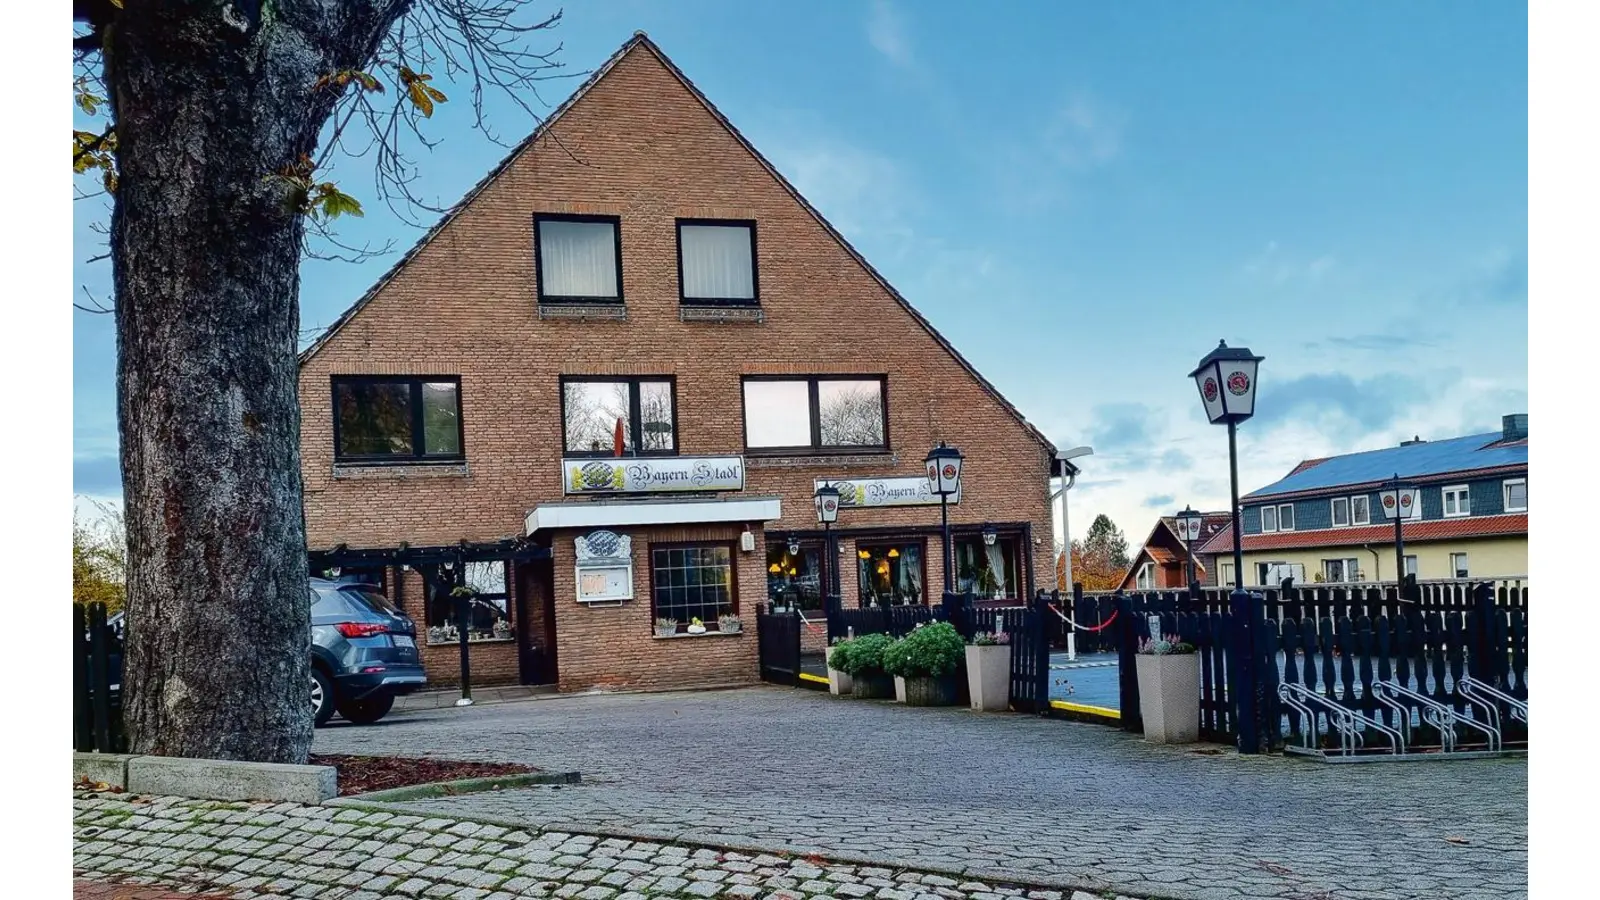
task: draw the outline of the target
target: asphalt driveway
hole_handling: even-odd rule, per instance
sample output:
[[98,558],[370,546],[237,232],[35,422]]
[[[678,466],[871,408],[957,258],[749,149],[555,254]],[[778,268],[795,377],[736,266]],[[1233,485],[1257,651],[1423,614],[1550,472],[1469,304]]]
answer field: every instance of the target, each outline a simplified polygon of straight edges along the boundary
[[497,817],[584,829],[625,828],[632,832],[713,842],[724,840],[803,852],[867,854],[916,866],[1073,878],[1094,886],[1140,894],[1207,900],[1258,896],[1299,900],[1392,900],[1406,898],[1502,899],[1527,897],[1527,760],[1328,765],[1278,757],[1241,758],[1226,749],[1159,747],[1103,726],[955,709],[912,709],[890,703],[839,699],[810,691],[766,687],[726,692],[562,697],[471,708],[407,711],[370,727],[337,726],[318,731],[315,752],[404,754],[521,762],[584,773],[585,785],[479,794],[405,804],[413,810]]

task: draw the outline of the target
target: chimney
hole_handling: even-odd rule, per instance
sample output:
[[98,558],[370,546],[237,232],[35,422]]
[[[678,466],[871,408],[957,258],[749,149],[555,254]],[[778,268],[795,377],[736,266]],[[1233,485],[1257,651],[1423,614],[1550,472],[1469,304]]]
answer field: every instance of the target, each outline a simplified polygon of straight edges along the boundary
[[1414,438],[1410,440],[1401,441],[1400,446],[1403,447],[1424,443],[1426,442],[1418,436],[1414,436]]
[[1502,419],[1502,440],[1506,441],[1523,440],[1528,438],[1528,413],[1504,415]]

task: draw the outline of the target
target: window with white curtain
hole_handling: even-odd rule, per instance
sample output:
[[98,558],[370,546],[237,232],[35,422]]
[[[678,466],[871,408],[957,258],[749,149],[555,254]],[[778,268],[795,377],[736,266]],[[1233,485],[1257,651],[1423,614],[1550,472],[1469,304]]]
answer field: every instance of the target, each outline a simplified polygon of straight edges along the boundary
[[735,304],[754,304],[758,302],[755,259],[755,226],[753,222],[722,222],[679,219],[678,226],[681,298],[686,303]]
[[619,246],[619,220],[615,217],[579,216],[552,216],[536,217],[537,279],[540,302],[621,302]]

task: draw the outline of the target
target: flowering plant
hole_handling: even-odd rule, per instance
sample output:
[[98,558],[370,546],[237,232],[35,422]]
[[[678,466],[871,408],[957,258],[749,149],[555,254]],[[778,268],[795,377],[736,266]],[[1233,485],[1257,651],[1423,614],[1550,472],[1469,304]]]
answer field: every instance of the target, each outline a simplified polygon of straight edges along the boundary
[[1197,651],[1193,645],[1180,640],[1178,635],[1170,634],[1164,636],[1160,639],[1142,639],[1139,646],[1137,653],[1144,655],[1176,655],[1193,654]]
[[1010,645],[1010,634],[1006,632],[990,632],[984,631],[976,633],[971,643],[977,646],[985,646],[1006,645]]

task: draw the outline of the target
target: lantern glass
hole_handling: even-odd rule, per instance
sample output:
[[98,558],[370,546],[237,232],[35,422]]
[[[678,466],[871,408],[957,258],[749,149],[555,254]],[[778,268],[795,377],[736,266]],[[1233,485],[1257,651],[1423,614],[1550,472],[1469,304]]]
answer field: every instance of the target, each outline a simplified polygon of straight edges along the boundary
[[1241,422],[1253,416],[1256,396],[1258,368],[1263,358],[1255,355],[1246,348],[1230,348],[1222,341],[1219,346],[1205,357],[1191,374],[1203,403],[1208,420],[1212,424]]
[[814,499],[815,506],[819,523],[830,525],[836,522],[839,510],[839,490],[829,484],[817,489]]
[[998,536],[996,531],[991,527],[986,526],[982,532],[982,538],[985,545],[990,546],[994,545]]
[[930,488],[935,495],[946,497],[959,493],[960,476],[964,459],[960,451],[942,443],[929,453],[925,460],[926,470]]
[[1253,416],[1256,396],[1258,361],[1254,359],[1241,359],[1222,362],[1218,364],[1223,389],[1222,394],[1228,415],[1238,420]]
[[1200,514],[1191,509],[1187,509],[1179,513],[1176,518],[1179,538],[1185,541],[1193,541],[1199,539],[1203,520]]
[[1194,374],[1196,385],[1201,397],[1208,420],[1211,424],[1216,424],[1224,420],[1226,409],[1222,397],[1223,389],[1217,364],[1212,361],[1201,366]]

